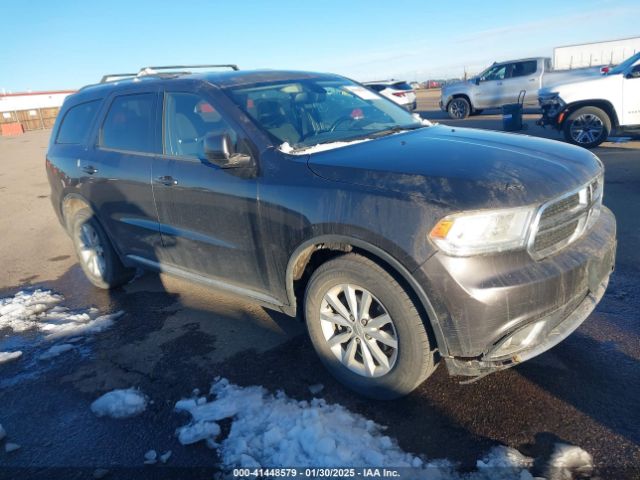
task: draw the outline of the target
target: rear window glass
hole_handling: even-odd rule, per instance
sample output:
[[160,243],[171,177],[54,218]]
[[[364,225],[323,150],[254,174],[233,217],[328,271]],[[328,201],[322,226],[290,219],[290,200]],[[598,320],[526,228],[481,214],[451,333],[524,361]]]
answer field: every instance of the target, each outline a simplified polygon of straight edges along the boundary
[[391,87],[397,90],[403,90],[407,91],[409,90],[413,90],[413,89],[408,83],[404,82],[396,82],[398,83],[394,83]]
[[77,105],[69,109],[65,115],[60,126],[56,140],[57,144],[79,144],[83,143],[87,136],[94,117],[100,104],[101,100],[96,100]]
[[101,146],[115,149],[148,153],[152,153],[156,151],[154,144],[154,127],[156,95],[152,93],[142,93],[116,97],[111,105],[103,125],[101,133]]

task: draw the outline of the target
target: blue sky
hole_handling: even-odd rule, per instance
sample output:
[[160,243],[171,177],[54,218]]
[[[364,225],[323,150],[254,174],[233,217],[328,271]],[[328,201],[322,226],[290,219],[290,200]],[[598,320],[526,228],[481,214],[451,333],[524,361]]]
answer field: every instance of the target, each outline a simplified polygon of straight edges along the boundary
[[394,1],[326,0],[318,1],[298,0],[162,1],[111,0],[104,2],[67,0],[53,1],[8,1],[1,7],[3,47],[0,51],[0,90],[16,91],[76,88],[99,80],[104,73],[136,71],[142,66],[193,63],[236,63],[242,68],[302,69],[335,72],[363,81],[390,77],[418,80],[462,75],[464,69],[474,73],[496,60],[535,55],[551,56],[554,46],[640,35],[640,2],[595,0],[477,1],[455,0],[451,1],[399,0]]

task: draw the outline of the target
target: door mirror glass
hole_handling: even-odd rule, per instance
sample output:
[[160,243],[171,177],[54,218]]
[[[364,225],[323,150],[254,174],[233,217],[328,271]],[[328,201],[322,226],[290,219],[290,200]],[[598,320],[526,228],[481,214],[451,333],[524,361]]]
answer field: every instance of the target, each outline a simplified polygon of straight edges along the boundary
[[475,84],[478,85],[479,85],[481,80],[480,77],[476,77],[475,80]]
[[209,162],[222,168],[240,168],[252,165],[252,161],[251,156],[243,153],[234,152],[234,144],[230,136],[226,133],[221,134],[215,133],[208,133],[203,140],[204,159]]

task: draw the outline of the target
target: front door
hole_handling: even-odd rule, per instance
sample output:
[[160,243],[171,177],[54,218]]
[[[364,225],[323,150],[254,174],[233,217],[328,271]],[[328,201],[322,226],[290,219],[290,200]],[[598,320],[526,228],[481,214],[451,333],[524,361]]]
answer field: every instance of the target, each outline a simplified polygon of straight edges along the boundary
[[203,139],[207,133],[228,133],[241,151],[246,141],[238,128],[232,127],[216,107],[214,97],[204,93],[164,91],[163,154],[154,160],[153,175],[153,187],[163,244],[161,261],[186,272],[240,286],[255,291],[266,291],[267,280],[264,256],[260,250],[262,240],[258,232],[257,217],[257,184],[255,172],[248,172],[241,169],[223,169],[205,160],[203,153]]
[[476,94],[472,102],[474,108],[493,108],[500,107],[504,102],[502,101],[503,93],[503,83],[506,75],[508,64],[500,64],[492,67],[488,70],[480,77],[479,82],[475,89]]
[[632,67],[630,72],[625,77],[623,81],[623,125],[632,126],[640,125],[640,61],[638,61],[636,65]]

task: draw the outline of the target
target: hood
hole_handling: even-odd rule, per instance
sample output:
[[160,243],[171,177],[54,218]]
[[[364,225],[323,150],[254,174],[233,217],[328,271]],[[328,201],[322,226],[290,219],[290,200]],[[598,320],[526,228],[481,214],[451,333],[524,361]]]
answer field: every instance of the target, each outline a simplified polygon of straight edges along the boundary
[[539,96],[550,93],[558,93],[563,100],[569,102],[573,96],[579,95],[583,95],[583,92],[588,92],[592,95],[602,89],[612,88],[614,85],[618,85],[622,78],[622,74],[608,75],[597,74],[597,75],[584,76],[578,79],[574,76],[573,78],[562,78],[562,81],[556,82],[547,86],[539,91]]
[[308,166],[315,174],[328,180],[353,184],[405,195],[419,196],[428,201],[459,210],[540,204],[586,183],[601,171],[602,167],[597,157],[587,150],[560,142],[520,135],[437,125],[421,129],[314,154],[308,156]]

